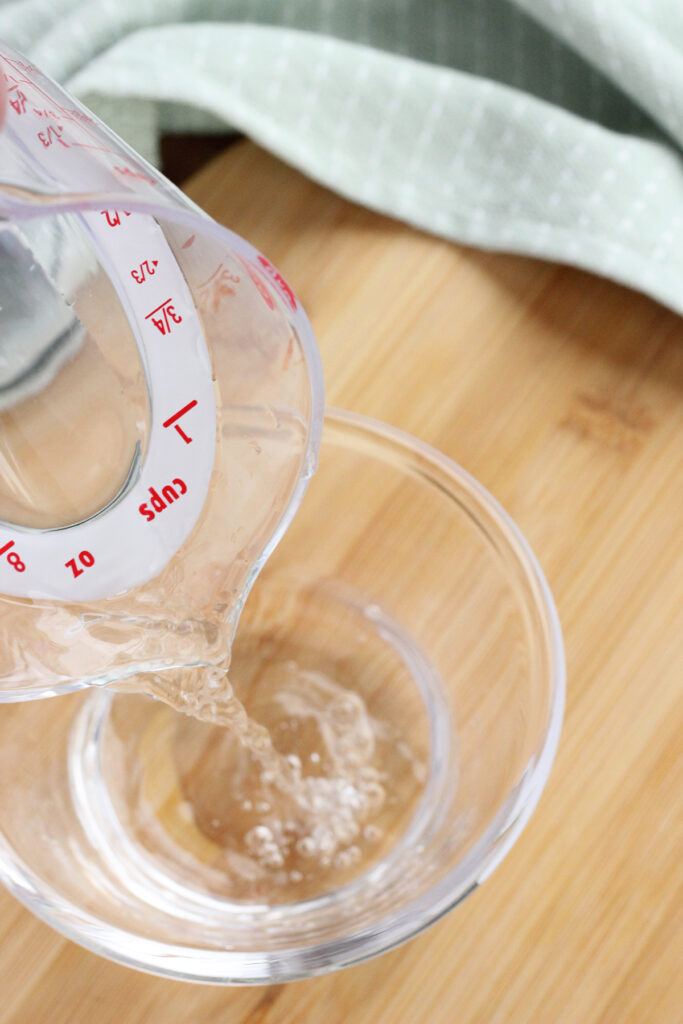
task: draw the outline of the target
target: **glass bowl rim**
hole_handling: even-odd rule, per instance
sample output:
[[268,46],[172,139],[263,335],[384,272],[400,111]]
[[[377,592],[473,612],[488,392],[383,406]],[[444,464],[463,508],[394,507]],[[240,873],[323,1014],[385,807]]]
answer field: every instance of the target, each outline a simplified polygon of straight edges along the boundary
[[146,938],[95,917],[59,895],[21,862],[5,838],[0,833],[0,882],[33,913],[62,935],[95,953],[126,966],[167,978],[205,983],[238,985],[281,983],[314,976],[357,964],[401,945],[440,919],[485,881],[513,846],[529,819],[546,784],[557,749],[564,711],[566,675],[562,633],[554,601],[537,559],[516,524],[491,494],[471,475],[443,453],[402,430],[359,413],[327,407],[324,422],[364,435],[376,444],[397,448],[417,461],[429,465],[451,480],[454,491],[488,513],[508,549],[515,555],[536,598],[535,610],[544,621],[549,669],[550,711],[541,749],[482,836],[467,854],[429,889],[365,928],[311,945],[260,951],[236,951],[184,946]]

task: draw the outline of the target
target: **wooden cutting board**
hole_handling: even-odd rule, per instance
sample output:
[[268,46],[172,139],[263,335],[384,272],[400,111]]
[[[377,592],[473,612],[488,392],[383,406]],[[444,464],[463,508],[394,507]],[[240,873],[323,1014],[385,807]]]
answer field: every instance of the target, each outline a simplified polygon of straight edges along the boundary
[[518,257],[487,254],[448,244],[354,206],[310,182],[247,142],[219,155],[190,182],[188,192],[208,212],[255,243],[281,267],[298,292],[318,334],[324,362],[329,402],[388,420],[440,448],[483,482],[513,515],[538,553],[557,600],[567,646],[569,682],[565,726],[556,766],[538,809],[518,844],[483,888],[424,935],[384,957],[338,974],[290,985],[238,990],[194,986],[149,977],[104,961],[59,937],[4,893],[0,894],[0,1023],[7,1024],[475,1024],[674,1024],[683,1020],[683,529],[683,321],[640,295],[576,270]]

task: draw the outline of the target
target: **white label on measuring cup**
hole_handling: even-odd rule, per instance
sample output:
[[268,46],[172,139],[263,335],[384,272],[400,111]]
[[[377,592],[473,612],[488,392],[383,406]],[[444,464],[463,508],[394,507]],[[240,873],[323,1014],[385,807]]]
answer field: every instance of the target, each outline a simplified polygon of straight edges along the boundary
[[137,339],[148,383],[152,421],[148,450],[138,477],[118,501],[86,521],[62,529],[38,531],[0,524],[0,592],[19,597],[90,601],[119,594],[156,576],[184,543],[199,518],[207,494],[215,457],[216,417],[211,363],[200,321],[186,283],[162,231],[153,217],[120,210],[102,210],[81,214],[124,301]]

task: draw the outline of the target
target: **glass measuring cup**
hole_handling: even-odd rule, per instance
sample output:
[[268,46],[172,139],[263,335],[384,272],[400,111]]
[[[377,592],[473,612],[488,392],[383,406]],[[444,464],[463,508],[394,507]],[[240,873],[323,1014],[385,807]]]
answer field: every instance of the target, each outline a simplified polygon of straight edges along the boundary
[[0,702],[39,697],[179,666],[219,663],[224,657],[250,585],[294,514],[313,470],[322,427],[323,389],[319,357],[310,325],[293,291],[271,262],[242,239],[212,221],[79,104],[20,55],[2,47],[0,66],[8,87],[8,107],[0,149]]

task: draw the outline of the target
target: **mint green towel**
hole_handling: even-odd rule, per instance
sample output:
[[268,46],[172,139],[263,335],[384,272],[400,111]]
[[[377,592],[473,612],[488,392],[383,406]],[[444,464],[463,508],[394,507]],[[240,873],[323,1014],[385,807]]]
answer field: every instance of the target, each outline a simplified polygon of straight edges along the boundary
[[683,313],[683,0],[20,0],[0,2],[0,38],[22,51],[69,88],[152,161],[161,131],[224,130],[226,124],[247,134],[312,177],[352,199],[450,239],[488,248],[537,255],[581,266],[634,286]]

